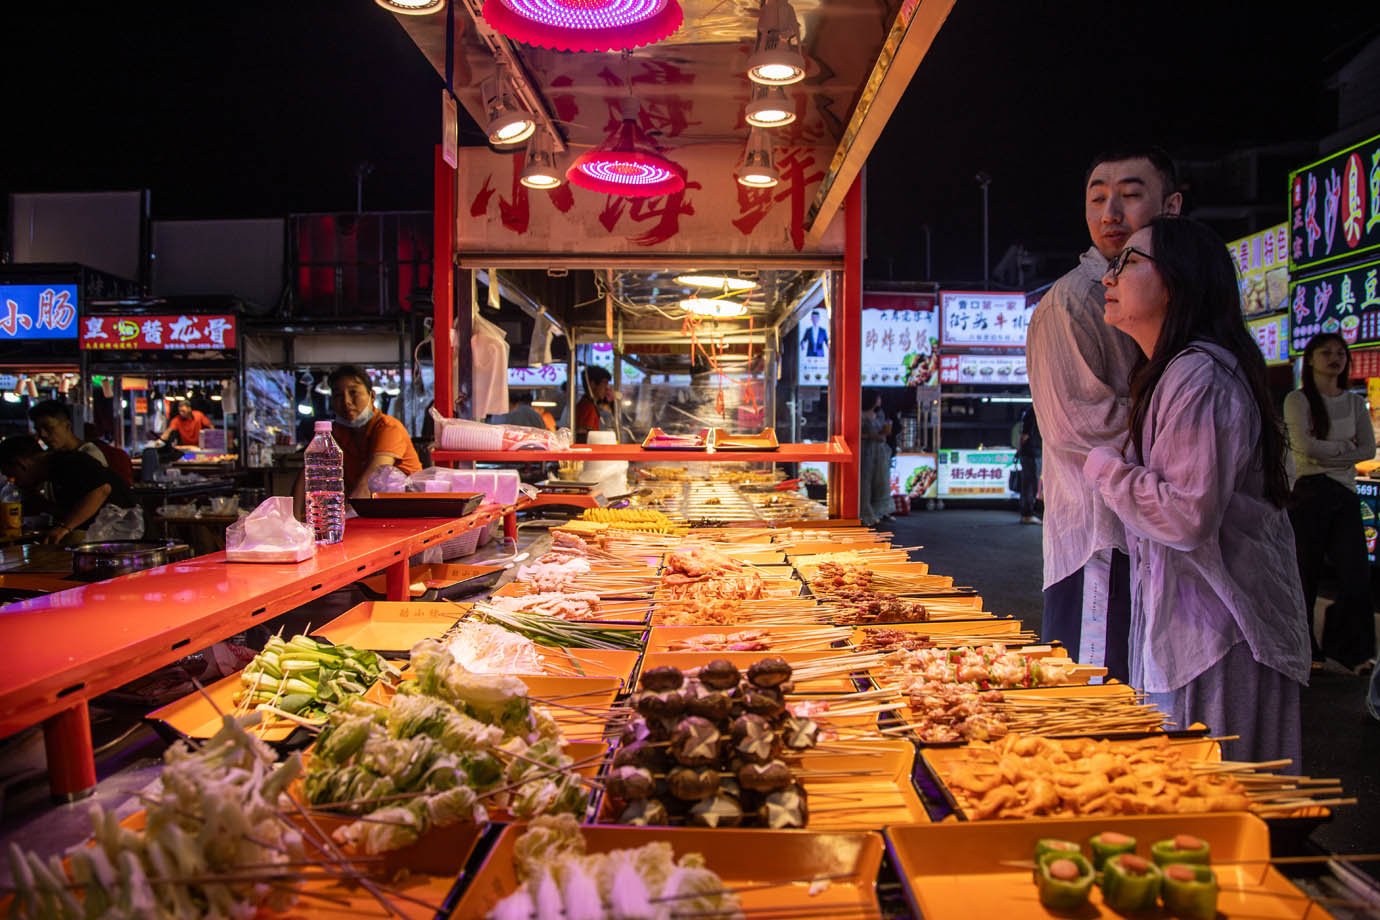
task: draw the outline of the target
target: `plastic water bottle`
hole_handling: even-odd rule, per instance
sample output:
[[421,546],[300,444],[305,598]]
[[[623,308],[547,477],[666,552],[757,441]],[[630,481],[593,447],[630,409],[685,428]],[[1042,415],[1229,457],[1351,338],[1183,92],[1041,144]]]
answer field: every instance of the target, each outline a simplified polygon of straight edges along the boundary
[[344,536],[345,504],[343,469],[343,452],[332,436],[332,423],[328,421],[316,421],[314,427],[314,437],[304,454],[305,478],[305,505],[307,522],[313,528],[317,544],[338,544]]

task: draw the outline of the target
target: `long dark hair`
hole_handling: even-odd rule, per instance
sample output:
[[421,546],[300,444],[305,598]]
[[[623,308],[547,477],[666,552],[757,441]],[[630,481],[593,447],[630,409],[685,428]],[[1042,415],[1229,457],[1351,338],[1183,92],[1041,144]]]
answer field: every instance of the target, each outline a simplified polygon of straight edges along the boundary
[[1335,342],[1341,345],[1346,356],[1344,367],[1336,382],[1341,389],[1346,390],[1349,382],[1351,363],[1349,349],[1344,338],[1337,333],[1319,333],[1310,338],[1305,347],[1301,388],[1307,400],[1310,410],[1312,434],[1319,439],[1326,439],[1330,430],[1330,419],[1314,376],[1311,366],[1311,360],[1314,352],[1330,342]]
[[1153,265],[1167,291],[1167,312],[1153,354],[1139,364],[1132,375],[1129,434],[1139,456],[1143,458],[1144,430],[1153,393],[1169,364],[1196,340],[1205,340],[1226,349],[1236,358],[1238,375],[1246,384],[1256,404],[1260,422],[1260,460],[1264,473],[1264,497],[1283,508],[1289,493],[1284,461],[1286,439],[1268,390],[1264,358],[1247,329],[1241,314],[1239,289],[1234,267],[1223,240],[1203,224],[1181,217],[1161,216],[1150,222]]

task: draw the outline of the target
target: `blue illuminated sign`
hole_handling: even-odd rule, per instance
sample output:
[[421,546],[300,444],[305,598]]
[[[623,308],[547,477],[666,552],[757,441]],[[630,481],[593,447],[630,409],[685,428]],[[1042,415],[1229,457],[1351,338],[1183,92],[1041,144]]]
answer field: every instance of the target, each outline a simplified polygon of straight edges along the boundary
[[20,284],[0,283],[0,341],[11,340],[56,339],[77,338],[77,286],[73,284]]

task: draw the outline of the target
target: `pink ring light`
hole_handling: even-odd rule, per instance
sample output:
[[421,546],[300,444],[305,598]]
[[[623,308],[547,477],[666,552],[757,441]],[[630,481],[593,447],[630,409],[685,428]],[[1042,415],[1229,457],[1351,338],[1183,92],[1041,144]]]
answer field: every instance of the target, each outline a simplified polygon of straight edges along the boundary
[[674,33],[683,22],[683,12],[678,0],[485,0],[482,15],[489,25],[512,40],[531,45],[565,51],[598,52],[625,50],[661,41]]
[[686,183],[684,168],[663,156],[643,135],[634,117],[625,118],[602,145],[578,157],[567,170],[567,178],[572,184],[594,192],[638,198],[654,197],[676,193],[684,189]]

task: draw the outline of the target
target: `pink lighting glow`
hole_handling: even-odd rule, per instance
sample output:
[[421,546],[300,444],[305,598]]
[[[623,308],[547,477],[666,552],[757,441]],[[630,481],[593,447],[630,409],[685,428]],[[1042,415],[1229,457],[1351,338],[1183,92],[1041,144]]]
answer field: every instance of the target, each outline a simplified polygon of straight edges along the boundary
[[485,0],[482,15],[493,28],[516,41],[557,50],[580,51],[619,51],[657,42],[675,33],[684,18],[678,0]]
[[602,145],[578,157],[567,170],[567,179],[574,185],[595,192],[638,198],[655,197],[680,192],[685,186],[685,173],[682,167],[666,158],[637,125],[637,100],[624,99],[624,118]]

